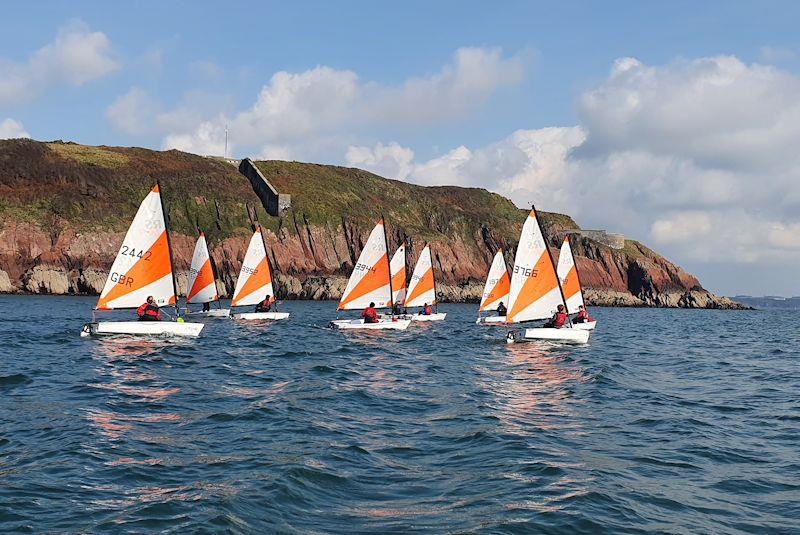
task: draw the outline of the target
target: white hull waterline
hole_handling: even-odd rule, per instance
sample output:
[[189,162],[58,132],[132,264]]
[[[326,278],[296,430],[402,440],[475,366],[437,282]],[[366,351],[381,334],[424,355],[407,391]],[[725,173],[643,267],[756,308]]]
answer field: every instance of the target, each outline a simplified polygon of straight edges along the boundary
[[493,325],[501,325],[505,324],[506,316],[483,316],[485,317],[480,317],[476,320],[476,324]]
[[85,324],[81,332],[81,337],[113,335],[124,335],[166,337],[178,336],[185,337],[198,337],[205,324],[200,323],[161,321],[119,321],[117,322],[98,322]]
[[343,320],[335,320],[330,322],[330,327],[341,330],[353,330],[357,329],[364,330],[382,330],[386,329],[399,330],[403,330],[407,329],[412,320],[404,319],[396,319],[382,318],[376,323],[365,323],[363,319]]
[[590,334],[589,330],[579,330],[565,327],[560,329],[554,328],[540,327],[542,328],[529,328],[524,330],[521,334],[512,332],[508,334],[507,341],[509,343],[537,340],[542,341],[549,341],[576,344],[584,344],[588,342]]
[[190,316],[200,318],[206,317],[211,318],[226,318],[230,316],[230,309],[213,309],[208,311],[191,311],[186,313],[186,316]]
[[594,321],[582,323],[573,323],[573,327],[574,329],[590,331],[595,329],[596,325],[596,320]]
[[284,320],[289,317],[290,313],[286,312],[251,312],[249,313],[237,313],[231,314],[231,318],[235,320],[250,321],[271,321]]
[[429,315],[417,314],[407,314],[399,316],[400,318],[410,320],[416,322],[426,322],[443,321],[446,317],[446,313],[434,313]]

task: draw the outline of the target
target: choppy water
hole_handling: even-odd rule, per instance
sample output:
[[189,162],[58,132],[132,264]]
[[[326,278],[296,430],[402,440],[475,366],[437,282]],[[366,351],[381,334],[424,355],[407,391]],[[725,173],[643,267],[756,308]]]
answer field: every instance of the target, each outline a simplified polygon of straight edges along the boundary
[[94,299],[0,296],[0,532],[465,532],[624,533],[656,531],[694,533],[797,533],[800,523],[800,313],[594,309],[602,324],[587,348],[504,344],[502,330],[473,325],[475,306],[445,305],[446,323],[415,327],[404,333],[341,334],[323,328],[334,313],[334,303],[285,303],[293,321],[251,327],[217,319],[193,342],[82,340],[77,335]]

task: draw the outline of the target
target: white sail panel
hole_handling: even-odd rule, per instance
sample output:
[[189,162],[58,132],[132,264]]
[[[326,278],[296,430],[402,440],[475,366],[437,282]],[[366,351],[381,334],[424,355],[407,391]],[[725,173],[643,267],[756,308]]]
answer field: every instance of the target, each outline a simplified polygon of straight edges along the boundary
[[383,220],[381,220],[374,227],[355,265],[339,304],[338,309],[343,310],[363,309],[374,301],[376,307],[383,308],[392,307],[392,300],[391,283],[386,239]]
[[243,261],[232,299],[231,306],[241,306],[254,305],[264,300],[268,294],[274,301],[275,297],[272,281],[272,277],[260,229],[257,228],[251,239]]
[[405,245],[403,244],[397,249],[390,262],[390,270],[392,278],[393,303],[403,303],[406,296],[406,258]]
[[552,316],[558,305],[563,303],[556,273],[537,220],[536,211],[532,210],[524,223],[515,257],[514,266],[510,284],[508,312],[505,322],[512,323],[544,319]]
[[136,308],[145,302],[148,296],[153,296],[159,306],[171,305],[176,303],[167,235],[159,190],[157,184],[149,193],[140,206],[123,240],[98,301],[96,309]]
[[560,250],[557,268],[557,272],[558,276],[566,302],[567,308],[570,313],[577,312],[579,307],[584,305],[584,301],[576,264],[569,240],[567,235],[565,237]]
[[502,301],[507,307],[510,285],[510,280],[502,250],[499,250],[495,255],[487,276],[479,311],[483,312],[496,310]]
[[205,237],[203,233],[201,233],[196,243],[189,272],[189,277],[187,297],[186,302],[195,304],[211,302],[218,299],[217,290],[210,258]]
[[408,290],[408,296],[404,304],[407,307],[420,307],[426,304],[432,305],[436,303],[435,284],[430,247],[426,245],[420,254],[410,280]]

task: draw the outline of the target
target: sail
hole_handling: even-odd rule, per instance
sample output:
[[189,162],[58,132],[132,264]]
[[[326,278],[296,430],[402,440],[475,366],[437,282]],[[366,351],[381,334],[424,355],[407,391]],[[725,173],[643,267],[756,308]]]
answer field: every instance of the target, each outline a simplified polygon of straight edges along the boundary
[[186,299],[187,303],[207,303],[218,299],[216,285],[206,241],[204,234],[201,232],[195,247],[189,272],[188,291]]
[[124,238],[97,303],[96,308],[103,310],[126,308],[136,308],[145,302],[148,296],[153,296],[158,305],[162,306],[175,304],[176,300],[165,220],[158,185],[155,185],[140,206]]
[[337,309],[344,310],[363,309],[373,301],[378,308],[392,307],[392,296],[387,246],[383,220],[381,219],[373,229],[355,265]]
[[426,303],[430,305],[435,304],[436,298],[432,261],[430,247],[426,245],[420,255],[412,274],[408,289],[408,296],[404,304],[407,307],[421,307]]
[[576,312],[579,306],[584,306],[584,301],[583,296],[575,260],[573,255],[568,237],[565,236],[560,252],[557,268],[557,272],[567,306],[568,311],[572,312]]
[[406,260],[405,245],[401,245],[393,256],[390,263],[390,268],[392,279],[392,299],[393,303],[403,303],[406,295]]
[[510,281],[502,250],[499,250],[496,254],[491,265],[486,281],[479,310],[480,312],[496,310],[499,304],[502,302],[507,305],[510,286]]
[[250,242],[243,261],[232,299],[231,306],[239,306],[254,305],[264,300],[268,294],[274,300],[275,299],[270,268],[260,228],[256,228]]
[[508,312],[506,323],[515,323],[532,320],[544,319],[552,316],[558,305],[563,303],[556,272],[551,259],[534,210],[532,210],[524,223],[515,257],[514,267],[510,283]]

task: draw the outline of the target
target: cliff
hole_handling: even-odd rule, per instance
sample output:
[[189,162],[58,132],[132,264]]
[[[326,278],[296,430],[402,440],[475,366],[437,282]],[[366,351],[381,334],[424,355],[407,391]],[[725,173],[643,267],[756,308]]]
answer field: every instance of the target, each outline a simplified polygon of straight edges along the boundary
[[[176,151],[153,151],[139,148],[95,147],[59,142],[45,143],[28,140],[0,140],[0,291],[65,294],[98,293],[138,204],[155,181],[160,180],[170,223],[179,290],[184,291],[197,226],[205,230],[220,280],[220,293],[232,291],[251,230],[246,207],[250,204],[264,227],[281,294],[290,297],[312,299],[338,298],[372,224],[382,215],[386,218],[391,246],[407,240],[412,264],[425,241],[432,244],[435,267],[440,270],[442,300],[463,301],[478,299],[488,265],[497,246],[512,252],[526,213],[505,198],[482,189],[451,187],[424,187],[386,179],[359,169],[281,161],[256,162],[260,170],[281,193],[291,194],[292,207],[277,217],[267,215],[249,183],[232,164]],[[604,305],[737,308],[734,302],[708,294],[696,278],[634,240],[618,251],[584,236],[572,241],[589,302]],[[561,231],[580,228],[567,216],[542,212],[543,224],[557,255]]]

